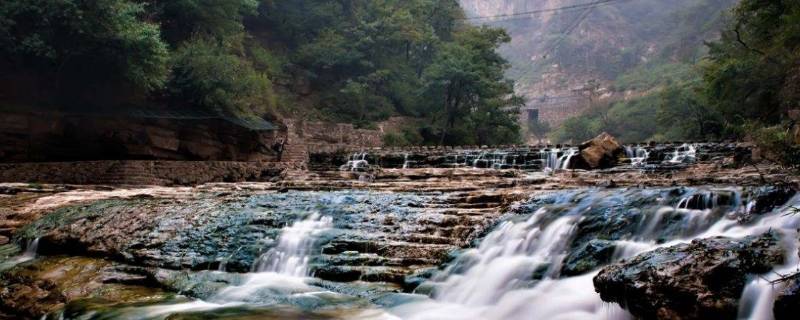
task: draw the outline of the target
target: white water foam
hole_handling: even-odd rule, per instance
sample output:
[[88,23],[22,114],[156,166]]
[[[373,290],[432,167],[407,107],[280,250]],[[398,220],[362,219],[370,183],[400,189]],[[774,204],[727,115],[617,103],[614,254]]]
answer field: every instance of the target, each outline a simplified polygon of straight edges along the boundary
[[[563,258],[564,240],[570,234],[576,219],[567,214],[539,229],[548,212],[541,209],[523,223],[505,222],[487,235],[478,248],[469,250],[436,280],[431,299],[394,307],[389,311],[403,318],[416,320],[455,319],[595,319],[621,320],[633,318],[617,304],[604,303],[594,289],[592,279],[598,271],[579,276],[555,279],[547,277],[528,288],[525,282],[539,266],[547,266],[546,276],[559,268]],[[773,285],[768,281],[798,270],[797,244],[800,215],[785,215],[788,205],[765,216],[753,225],[743,225],[733,219],[711,215],[717,204],[715,196],[701,195],[703,210],[688,209],[685,200],[675,207],[665,207],[655,211],[655,216],[641,226],[635,239],[616,241],[615,259],[623,259],[662,247],[672,246],[698,239],[718,236],[736,238],[760,234],[772,230],[783,234],[787,260],[785,264],[775,268],[775,274],[754,278],[743,291],[740,304],[740,319],[768,320],[773,318],[772,306],[776,293],[783,285]],[[663,215],[676,211],[686,215],[685,226],[701,229],[697,234],[659,244],[651,240]],[[574,205],[573,212],[578,212],[592,205],[592,201],[583,201]],[[733,211],[742,210],[737,203],[723,209]],[[800,203],[800,197],[796,197],[788,203]]]

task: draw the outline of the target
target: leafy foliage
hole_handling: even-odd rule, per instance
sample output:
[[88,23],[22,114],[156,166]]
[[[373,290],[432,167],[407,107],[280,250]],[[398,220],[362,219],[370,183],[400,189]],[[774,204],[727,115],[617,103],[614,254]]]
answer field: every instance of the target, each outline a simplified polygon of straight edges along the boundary
[[[519,129],[515,127],[514,113],[502,109],[517,107],[522,104],[522,100],[514,95],[513,83],[503,80],[503,73],[508,67],[507,63],[496,51],[498,46],[511,40],[503,30],[484,27],[469,30],[459,35],[455,42],[445,45],[435,58],[433,63],[423,77],[424,87],[424,96],[433,101],[443,101],[442,109],[432,108],[436,117],[442,119],[438,129],[440,133],[440,143],[458,143],[453,139],[469,139],[459,142],[483,144],[492,144],[495,140],[504,141],[514,141],[519,139],[513,135]],[[464,131],[472,131],[476,134],[472,138]],[[454,129],[460,129],[457,135],[452,135]],[[464,127],[456,128],[459,124]]]
[[796,1],[768,1],[744,0],[733,10],[733,20],[722,36],[720,41],[710,44],[709,62],[705,66],[705,93],[711,100],[715,108],[721,111],[728,125],[741,125],[750,120],[758,121],[767,125],[778,123],[787,109],[800,107],[793,82],[788,81],[797,71],[797,64],[800,59],[800,4]]
[[263,114],[270,105],[269,100],[272,90],[270,80],[263,74],[255,71],[250,62],[226,51],[226,49],[212,41],[200,38],[187,42],[176,52],[172,77],[169,84],[171,97],[178,103],[184,103],[217,111],[221,113],[230,113],[238,115]]
[[178,44],[183,41],[189,40],[195,36],[212,37],[222,42],[236,42],[240,36],[244,34],[245,29],[242,23],[246,16],[251,16],[257,14],[258,0],[171,0],[169,1],[151,1],[151,7],[161,24],[164,37],[174,44]]
[[[613,104],[599,112],[593,111],[571,120],[553,136],[560,140],[584,138],[588,127],[592,133],[606,131],[617,134],[627,141],[689,139],[700,139],[714,137],[742,139],[748,138],[760,143],[777,162],[792,163],[797,159],[797,148],[787,133],[792,123],[786,120],[787,110],[800,108],[800,88],[797,84],[800,77],[800,3],[796,1],[742,0],[732,11],[718,41],[708,43],[707,56],[692,68],[683,63],[655,64],[649,70],[640,68],[619,78],[616,83],[619,88],[652,89],[652,93],[643,97]],[[700,74],[695,74],[691,69],[699,69]],[[657,118],[651,115],[657,109]]]
[[9,60],[48,76],[54,76],[61,81],[103,82],[116,79],[120,76],[130,84],[149,90],[161,88],[167,79],[169,54],[166,44],[162,42],[158,26],[141,18],[144,11],[144,5],[125,0],[99,0],[93,1],[71,0],[58,1],[40,0],[24,1],[3,1],[0,5],[0,54]]
[[[10,79],[22,78],[36,69],[34,92],[55,74],[61,83],[83,84],[92,82],[116,89],[108,90],[78,84],[55,91],[72,93],[83,98],[78,105],[96,107],[116,107],[121,105],[156,104],[165,107],[201,108],[231,115],[263,117],[265,112],[284,112],[296,117],[314,115],[330,120],[351,122],[366,128],[393,115],[424,118],[419,129],[409,138],[423,137],[425,143],[498,143],[515,141],[518,132],[513,108],[520,100],[512,95],[513,85],[502,77],[508,64],[494,51],[509,38],[500,30],[474,27],[462,22],[463,12],[456,0],[412,0],[340,1],[318,0],[270,1],[246,0],[95,0],[11,0],[0,3],[0,69],[16,72]],[[122,93],[130,86],[141,89],[136,99]],[[117,99],[100,101],[97,93],[107,91]],[[52,95],[53,105],[66,103],[58,93]],[[448,93],[458,100],[444,101]],[[447,89],[448,80],[459,87]]]

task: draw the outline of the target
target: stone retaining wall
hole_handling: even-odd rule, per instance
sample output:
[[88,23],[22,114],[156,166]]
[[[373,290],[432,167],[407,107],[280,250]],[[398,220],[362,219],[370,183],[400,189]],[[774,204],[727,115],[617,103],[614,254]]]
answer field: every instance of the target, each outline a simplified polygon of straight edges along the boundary
[[127,161],[86,161],[64,162],[20,163],[10,163],[0,164],[0,182],[15,182],[69,184],[159,185],[193,185],[212,182],[268,181],[278,176],[285,170],[294,168],[294,164],[271,162],[196,161],[145,161],[131,160]]
[[375,129],[356,128],[353,124],[286,119],[283,121],[287,128],[287,146],[290,158],[302,158],[304,154],[307,160],[307,153],[332,153],[362,149],[379,148],[383,146],[383,136],[389,132],[398,132],[411,119],[400,117],[393,117],[385,121],[378,123]]

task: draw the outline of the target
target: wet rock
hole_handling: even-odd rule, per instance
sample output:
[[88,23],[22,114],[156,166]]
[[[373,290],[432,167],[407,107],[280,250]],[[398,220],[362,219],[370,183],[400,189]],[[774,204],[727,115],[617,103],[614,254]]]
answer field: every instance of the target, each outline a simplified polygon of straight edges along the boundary
[[753,149],[748,147],[736,147],[734,151],[733,158],[733,165],[736,167],[741,167],[753,163]]
[[713,189],[708,191],[698,192],[686,198],[682,198],[680,202],[676,203],[675,205],[682,209],[703,210],[712,209],[725,206],[729,207],[739,205],[738,201],[737,194],[731,191],[725,190],[715,190]]
[[778,235],[771,233],[766,233],[760,236],[752,236],[737,240],[721,237],[696,240],[691,243],[664,248],[645,253],[626,261],[603,268],[594,279],[595,289],[604,301],[618,303],[637,317],[651,319],[731,319],[736,317],[739,298],[747,282],[749,275],[765,273],[784,260],[784,252],[779,243]]
[[405,276],[403,283],[403,288],[405,292],[414,292],[417,288],[436,274],[440,270],[437,268],[432,268],[426,268],[418,270],[409,275]]
[[346,282],[358,280],[362,277],[362,272],[360,269],[352,268],[345,266],[323,266],[315,269],[314,276],[322,279],[337,282]]
[[11,240],[7,237],[2,235],[0,235],[0,245],[5,245],[9,243],[10,241]]
[[579,146],[580,156],[574,159],[571,163],[571,167],[577,169],[599,169],[610,168],[616,165],[619,158],[624,152],[622,145],[617,142],[614,137],[604,132],[593,139],[585,142]]
[[799,314],[800,316],[800,274],[797,274],[789,280],[785,288],[777,295],[773,309],[774,315],[776,320],[791,319],[796,319]]
[[[74,254],[107,257],[133,265],[178,270],[223,270],[231,272],[248,272],[257,258],[276,244],[284,227],[314,211],[334,219],[334,228],[319,237],[319,249],[310,259],[322,277],[338,281],[364,280],[402,283],[404,276],[416,269],[438,265],[450,251],[467,245],[493,223],[502,212],[500,208],[508,195],[473,193],[418,195],[403,193],[359,192],[290,192],[248,195],[213,192],[193,198],[156,198],[110,199],[60,209],[22,229],[21,233],[27,239],[41,237],[39,249],[41,254]],[[146,280],[141,277],[111,274],[107,282],[128,283]]]
[[246,275],[242,274],[216,272],[210,271],[201,271],[197,272],[169,270],[165,269],[147,269],[147,277],[152,279],[162,287],[173,292],[180,292],[185,295],[196,298],[203,299],[210,297],[222,290],[233,285],[238,285],[244,282]]
[[586,243],[577,250],[571,251],[565,259],[561,272],[562,276],[571,276],[583,274],[590,271],[611,261],[613,255],[616,248],[613,241],[601,240],[595,239]]
[[141,274],[125,272],[133,269],[100,259],[77,257],[45,257],[18,265],[12,269],[3,272],[0,278],[0,316],[4,313],[14,315],[13,319],[39,319],[44,315],[60,309],[65,305],[76,301],[88,299],[100,299],[112,304],[147,299],[164,294],[153,283],[147,282]]
[[12,282],[0,289],[0,311],[15,315],[23,319],[31,319],[40,317],[61,307],[66,301],[66,297],[56,290],[56,286],[53,282],[44,280],[39,280],[29,277],[14,277],[3,279],[3,282]]
[[755,200],[755,206],[751,209],[751,213],[758,214],[762,214],[771,212],[774,209],[783,205],[796,195],[797,191],[788,186],[769,186],[765,187],[762,187],[755,190],[752,200]]

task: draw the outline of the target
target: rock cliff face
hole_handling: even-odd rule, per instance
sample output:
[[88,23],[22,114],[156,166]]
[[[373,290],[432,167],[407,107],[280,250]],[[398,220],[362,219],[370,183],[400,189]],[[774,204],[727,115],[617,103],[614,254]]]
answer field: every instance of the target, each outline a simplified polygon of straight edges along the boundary
[[[716,37],[718,26],[715,22],[720,13],[733,4],[735,0],[678,0],[674,1],[645,0],[641,1],[621,1],[570,10],[552,11],[512,18],[482,19],[472,21],[508,29],[513,41],[502,49],[504,56],[510,60],[513,67],[509,75],[518,82],[517,91],[529,98],[527,109],[537,111],[538,117],[552,124],[557,124],[583,110],[591,103],[607,99],[628,97],[648,88],[634,90],[614,88],[614,81],[622,74],[656,61],[672,63],[696,59],[703,46],[703,41]],[[517,0],[459,0],[469,17],[491,16],[556,8],[595,2],[586,0],[551,0],[539,1]],[[524,111],[523,118],[528,118]]]
[[271,147],[279,133],[275,130],[252,130],[221,119],[160,119],[123,116],[102,116],[64,115],[53,113],[43,113],[3,112],[0,118],[0,162],[20,162],[98,160],[214,160],[237,161],[273,161],[277,154]]
[[[348,149],[381,147],[384,133],[399,130],[406,119],[397,117],[378,124],[378,129],[359,129],[350,124],[301,121],[286,119],[275,121],[271,128],[253,128],[241,123],[220,118],[151,118],[126,115],[106,115],[60,114],[52,112],[18,112],[0,111],[0,162],[39,162],[117,160],[166,160],[307,163],[309,152],[333,152]],[[281,151],[277,150],[277,144],[283,144]]]

